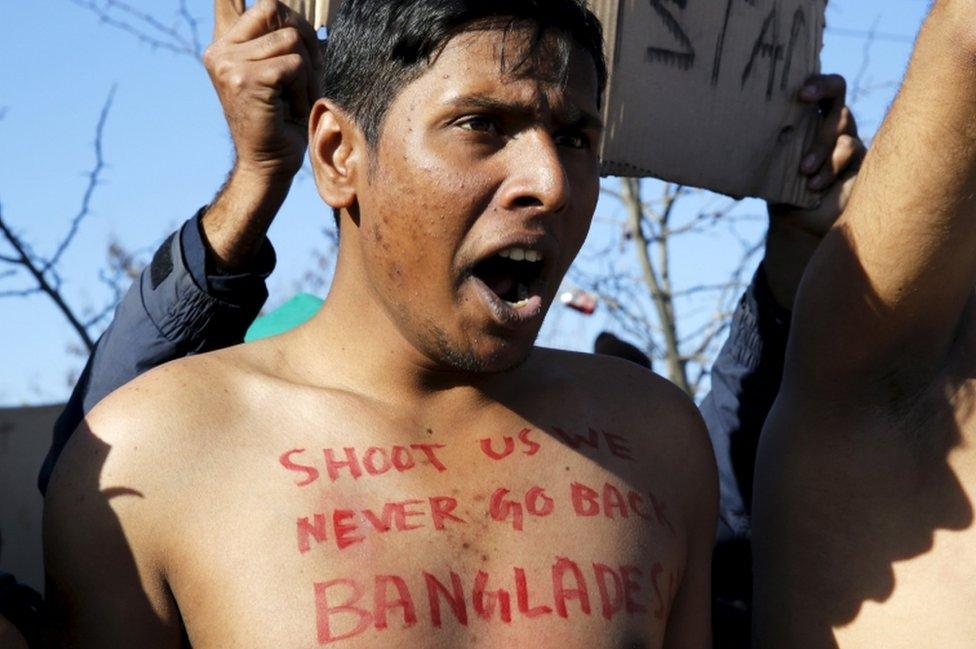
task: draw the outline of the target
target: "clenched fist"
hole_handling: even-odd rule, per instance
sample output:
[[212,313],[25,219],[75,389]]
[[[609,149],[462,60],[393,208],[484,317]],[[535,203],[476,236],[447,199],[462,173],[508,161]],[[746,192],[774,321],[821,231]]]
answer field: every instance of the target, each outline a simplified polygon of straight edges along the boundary
[[321,61],[316,33],[304,18],[275,0],[259,0],[245,12],[244,0],[215,0],[215,26],[214,41],[205,52],[204,63],[219,97],[235,144],[237,169],[261,176],[291,178],[302,165],[307,142],[307,119],[312,105],[318,97],[317,74]]
[[322,61],[315,32],[303,18],[275,0],[259,0],[251,9],[245,10],[244,0],[215,0],[215,39],[204,54],[204,62],[220,100],[234,142],[236,157],[230,177],[201,220],[203,239],[218,270],[237,273],[246,270],[260,248],[266,232],[288,194],[294,176],[302,165],[307,145],[307,119],[312,105],[318,98],[317,77]]

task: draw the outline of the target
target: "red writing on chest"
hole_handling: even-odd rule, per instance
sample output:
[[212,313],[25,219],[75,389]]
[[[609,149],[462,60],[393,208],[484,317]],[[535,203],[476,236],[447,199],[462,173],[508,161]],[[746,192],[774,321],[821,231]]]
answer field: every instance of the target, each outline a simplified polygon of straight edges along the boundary
[[[377,447],[369,447],[362,452],[352,447],[345,447],[341,449],[324,449],[322,453],[324,472],[332,483],[344,476],[356,480],[364,476],[379,476],[392,472],[403,473],[425,466],[430,466],[438,472],[445,472],[447,468],[438,456],[437,451],[445,447],[443,444],[411,444],[407,446]],[[282,467],[297,474],[296,481],[297,486],[303,487],[313,483],[320,478],[322,473],[319,467],[304,457],[306,450],[301,448],[288,450],[279,456],[279,462]]]
[[[516,450],[516,443],[515,438],[508,436],[503,436],[500,442],[487,438],[479,440],[479,443],[482,453],[493,460],[501,460],[513,454]],[[527,428],[523,428],[517,435],[520,453],[529,456],[535,455],[540,450],[541,445],[529,437],[533,429]]]
[[542,487],[533,487],[526,492],[523,498],[517,499],[510,497],[510,490],[503,488],[496,489],[489,498],[489,515],[494,521],[504,522],[510,520],[513,528],[518,531],[523,530],[525,512],[534,517],[545,517],[550,515],[556,506],[554,500],[548,496]]
[[[512,567],[510,580],[495,580],[488,573],[479,570],[467,580],[453,570],[445,576],[422,571],[411,580],[395,575],[377,575],[363,580],[340,578],[314,583],[317,640],[324,645],[355,637],[370,629],[411,628],[423,616],[435,630],[449,624],[467,627],[475,620],[498,624],[511,624],[515,621],[555,615],[562,618],[598,615],[609,621],[619,615],[651,615],[657,620],[665,622],[673,595],[662,590],[664,567],[655,562],[648,573],[633,565],[612,566],[597,562],[586,564],[564,557],[556,557],[546,574],[530,578],[522,567]],[[675,573],[667,572],[672,582],[676,582]],[[420,610],[426,599],[426,611]]]
[[646,496],[634,490],[626,490],[626,494],[609,483],[605,483],[603,488],[599,491],[575,481],[570,488],[572,505],[575,514],[580,517],[593,517],[601,515],[608,519],[621,518],[628,518],[632,515],[658,524],[667,528],[673,536],[675,531],[667,515],[667,505],[649,491]]
[[466,522],[452,513],[458,508],[458,502],[454,497],[430,497],[426,500],[408,500],[385,503],[380,510],[365,508],[360,510],[336,509],[331,512],[331,516],[326,513],[319,513],[297,519],[296,525],[298,549],[301,554],[309,552],[314,544],[321,544],[333,540],[337,548],[341,550],[363,541],[367,533],[405,532],[426,527],[424,520],[428,519],[435,530],[443,531],[448,522],[462,524]]
[[572,449],[584,450],[588,448],[595,450],[605,448],[616,457],[632,462],[636,462],[628,442],[624,437],[589,427],[585,435],[569,432],[559,427],[551,427],[554,435]]

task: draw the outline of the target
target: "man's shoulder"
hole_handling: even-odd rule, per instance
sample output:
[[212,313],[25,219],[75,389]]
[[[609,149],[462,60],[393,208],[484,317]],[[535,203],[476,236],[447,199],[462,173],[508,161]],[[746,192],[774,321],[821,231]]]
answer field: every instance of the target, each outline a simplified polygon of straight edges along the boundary
[[232,350],[223,350],[170,361],[151,369],[116,390],[94,407],[85,419],[105,424],[124,422],[127,428],[137,425],[187,425],[202,416],[212,417],[217,413],[234,411],[235,387],[247,379],[247,373]]
[[594,413],[599,420],[608,422],[628,437],[642,456],[670,465],[697,458],[707,471],[714,457],[707,430],[697,407],[690,397],[668,380],[637,364],[610,356],[541,349],[536,360],[548,377],[547,401],[570,404],[586,413]]
[[671,382],[632,362],[608,356],[540,349],[536,361],[549,367],[553,392],[548,400],[566,404],[567,408],[578,409],[587,420],[606,429],[603,434],[611,433],[624,439],[640,471],[669,476],[679,508],[710,530],[718,497],[717,474],[713,450],[702,417],[692,399]]
[[58,462],[52,481],[52,489],[58,477],[84,470],[94,461],[99,463],[102,474],[113,473],[122,480],[145,483],[156,475],[172,470],[201,444],[206,443],[207,433],[216,427],[233,428],[234,421],[247,416],[240,390],[241,385],[248,380],[247,373],[236,360],[236,355],[216,352],[172,361],[151,369],[108,395],[87,414],[71,438]]
[[564,384],[585,392],[586,398],[602,401],[636,413],[665,410],[680,418],[688,417],[700,422],[698,411],[690,397],[683,392],[673,383],[650,370],[630,361],[611,356],[543,348],[537,348],[535,360],[556,385]]

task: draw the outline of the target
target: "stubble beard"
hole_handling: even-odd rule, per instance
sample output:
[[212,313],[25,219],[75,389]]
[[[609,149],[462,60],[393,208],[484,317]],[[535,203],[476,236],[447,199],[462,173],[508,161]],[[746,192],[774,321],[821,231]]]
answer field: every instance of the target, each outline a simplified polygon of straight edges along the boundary
[[527,344],[516,360],[503,363],[497,359],[480,357],[475,352],[468,348],[464,348],[453,342],[443,329],[432,323],[428,323],[427,329],[428,333],[427,339],[431,344],[427,355],[440,365],[451,371],[470,374],[495,374],[513,371],[525,363],[529,358],[535,346],[536,333],[531,343]]

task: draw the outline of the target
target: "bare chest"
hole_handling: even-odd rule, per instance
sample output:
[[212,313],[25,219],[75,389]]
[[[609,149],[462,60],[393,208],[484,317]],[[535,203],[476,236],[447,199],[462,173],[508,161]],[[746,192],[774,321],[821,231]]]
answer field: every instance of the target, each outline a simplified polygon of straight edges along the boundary
[[382,438],[326,444],[302,434],[279,436],[285,443],[248,453],[238,460],[237,478],[212,483],[211,505],[191,514],[180,562],[169,579],[194,646],[414,646],[418,647],[603,646],[656,647],[661,645],[671,602],[679,586],[684,562],[682,522],[666,472],[639,458],[627,437],[594,428],[545,430],[518,422],[472,435],[422,435],[409,442]]

